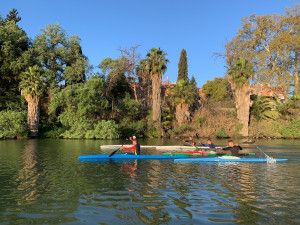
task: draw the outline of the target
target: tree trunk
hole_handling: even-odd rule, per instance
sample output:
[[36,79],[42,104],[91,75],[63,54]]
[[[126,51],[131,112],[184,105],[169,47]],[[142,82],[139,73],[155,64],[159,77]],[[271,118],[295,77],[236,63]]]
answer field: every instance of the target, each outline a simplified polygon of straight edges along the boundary
[[300,90],[299,81],[300,78],[298,77],[300,76],[298,67],[299,63],[298,58],[299,54],[297,51],[295,54],[295,87],[294,94],[300,94]]
[[[135,101],[138,102],[137,90],[136,85],[137,85],[135,81],[133,84],[133,88],[134,92]],[[135,78],[135,77],[134,76],[134,78]]]
[[153,117],[153,121],[159,128],[161,125],[161,74],[157,73],[154,73],[152,76],[152,103]]
[[242,129],[238,132],[244,137],[248,136],[249,120],[250,99],[250,84],[248,83],[242,85],[244,86],[240,87],[230,78],[229,79],[234,96],[237,113],[237,118],[239,122],[239,123],[243,125]]
[[28,111],[27,124],[29,132],[31,137],[37,137],[38,133],[39,120],[40,112],[40,99],[41,98],[30,95],[27,95],[25,98],[28,104]]
[[176,107],[176,119],[179,125],[180,126],[185,123],[189,121],[190,119],[189,105],[186,103],[179,103]]

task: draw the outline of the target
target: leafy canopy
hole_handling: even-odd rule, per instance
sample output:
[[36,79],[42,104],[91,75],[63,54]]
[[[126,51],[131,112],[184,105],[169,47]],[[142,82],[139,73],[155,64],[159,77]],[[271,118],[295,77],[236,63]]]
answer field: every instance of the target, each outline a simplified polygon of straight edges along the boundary
[[172,101],[173,104],[176,105],[186,103],[190,105],[191,104],[195,101],[196,94],[195,90],[194,85],[189,82],[189,80],[187,80],[181,79],[183,80],[179,80],[177,83],[172,89],[169,96]]
[[233,81],[240,87],[244,84],[249,83],[249,78],[251,78],[253,74],[253,68],[245,58],[239,58],[241,59],[237,59],[235,64],[230,68],[228,73],[232,78]]
[[161,75],[165,73],[167,69],[167,67],[166,65],[169,61],[166,57],[167,54],[159,48],[152,48],[147,54],[146,62],[146,66],[145,68],[151,78],[153,74],[157,73]]
[[41,97],[43,94],[45,90],[47,85],[45,79],[45,74],[44,70],[40,67],[36,65],[32,67],[29,67],[26,71],[22,73],[20,78],[21,80],[19,84],[20,89],[23,96],[27,96],[28,95],[36,97]]
[[207,81],[207,83],[203,85],[202,89],[205,95],[205,96],[218,101],[224,99],[229,98],[231,93],[230,83],[229,83],[227,79],[223,78],[216,78],[212,81]]

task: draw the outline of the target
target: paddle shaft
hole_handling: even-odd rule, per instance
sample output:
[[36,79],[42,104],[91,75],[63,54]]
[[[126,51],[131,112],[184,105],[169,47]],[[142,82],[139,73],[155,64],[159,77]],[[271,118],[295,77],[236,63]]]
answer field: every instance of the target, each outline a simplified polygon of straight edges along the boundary
[[[196,133],[196,136],[199,141],[200,141],[200,138],[198,133]],[[203,157],[203,150],[201,150],[201,153]],[[197,151],[197,146],[196,149]]]
[[266,158],[272,158],[269,156],[258,147],[259,146],[255,144],[257,148],[258,149],[264,154]]
[[[109,157],[113,156],[117,151],[121,149],[121,148],[128,140],[128,138],[122,145],[121,147],[115,150],[107,157]],[[137,130],[133,136],[135,136],[139,130]]]

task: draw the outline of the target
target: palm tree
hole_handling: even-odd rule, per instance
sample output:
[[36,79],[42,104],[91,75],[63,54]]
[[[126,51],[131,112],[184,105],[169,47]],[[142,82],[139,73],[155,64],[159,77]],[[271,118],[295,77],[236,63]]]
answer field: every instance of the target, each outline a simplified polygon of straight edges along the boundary
[[172,102],[176,107],[176,119],[179,125],[181,125],[190,119],[190,114],[189,109],[190,105],[194,103],[196,97],[195,86],[187,79],[188,80],[180,79],[171,91],[170,95],[169,95]]
[[152,81],[152,105],[153,117],[153,121],[160,130],[161,124],[161,90],[162,74],[164,74],[165,73],[167,69],[166,64],[170,61],[164,57],[167,55],[167,54],[159,48],[152,48],[149,53],[145,56],[147,56],[146,61],[146,70],[150,76]]
[[19,87],[21,91],[21,95],[24,96],[24,97],[28,104],[28,109],[27,124],[29,132],[31,137],[33,137],[37,136],[38,132],[39,121],[40,109],[40,99],[46,87],[46,84],[44,74],[44,70],[36,65],[32,67],[29,67],[26,71],[21,74],[21,80],[19,84]]
[[253,68],[246,59],[242,58],[238,59],[237,59],[235,64],[230,68],[228,73],[230,74],[229,80],[235,99],[235,103],[237,112],[237,116],[239,123],[243,125],[243,126],[240,132],[242,136],[248,136],[249,119],[250,101],[250,85],[249,80],[253,74]]

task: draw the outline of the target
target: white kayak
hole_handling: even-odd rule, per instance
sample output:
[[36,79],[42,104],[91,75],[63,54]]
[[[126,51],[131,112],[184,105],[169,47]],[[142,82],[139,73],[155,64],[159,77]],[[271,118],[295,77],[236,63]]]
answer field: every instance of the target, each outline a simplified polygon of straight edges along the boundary
[[[156,146],[144,145],[139,146],[143,149],[153,149],[163,151],[178,151],[182,150],[187,151],[185,150],[191,151],[199,149],[209,149],[209,147],[201,146]],[[121,147],[121,145],[102,145],[99,147],[103,150],[110,150],[117,149]],[[125,147],[130,147],[133,145],[122,145]],[[218,148],[220,147],[215,147]]]

